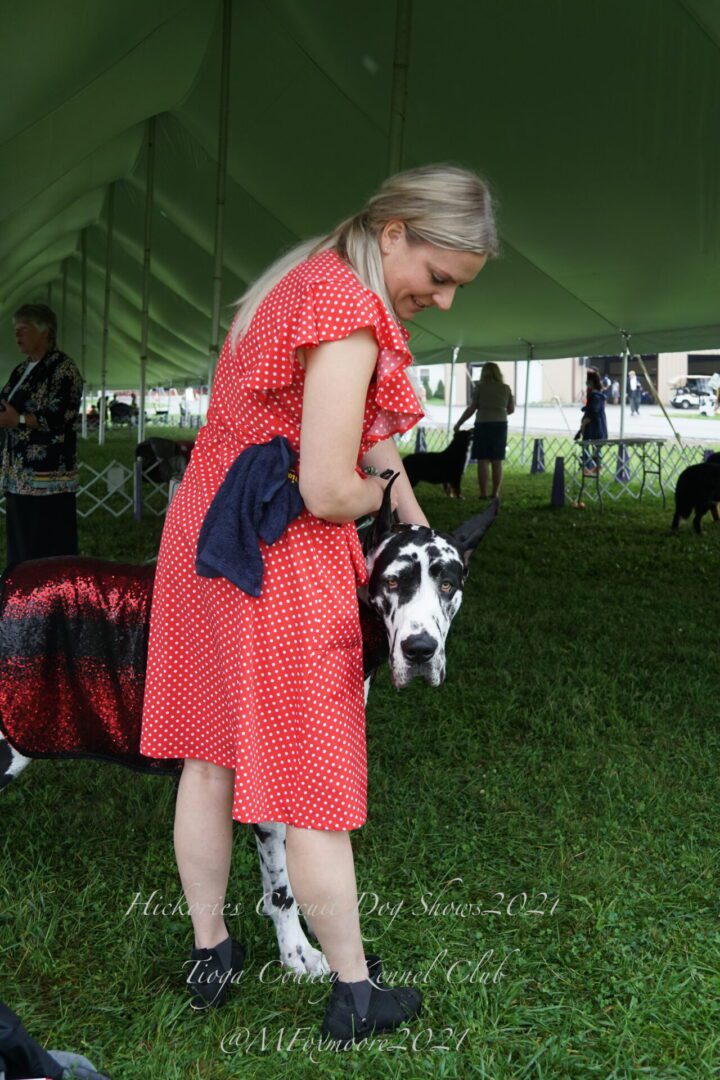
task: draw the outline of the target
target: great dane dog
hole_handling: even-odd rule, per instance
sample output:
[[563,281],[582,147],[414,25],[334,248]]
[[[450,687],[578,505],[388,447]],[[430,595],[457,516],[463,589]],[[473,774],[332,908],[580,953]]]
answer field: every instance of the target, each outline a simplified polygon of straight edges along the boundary
[[[452,621],[459,609],[473,551],[498,514],[499,500],[494,500],[485,511],[460,525],[452,534],[444,534],[427,527],[396,523],[390,507],[390,481],[380,511],[363,539],[369,580],[358,596],[363,635],[366,702],[373,674],[387,660],[393,685],[400,690],[418,675],[435,687],[446,677],[445,642]],[[34,680],[31,653],[41,651],[45,663],[50,652],[56,658],[69,641],[87,637],[81,616],[60,628],[45,616],[54,601],[48,593],[64,593],[55,606],[67,609],[67,583],[52,577],[53,559],[22,565],[32,567],[31,586],[9,598],[5,589],[0,606],[0,789],[8,785],[33,759],[14,746],[6,714],[27,707],[27,685]],[[304,932],[287,873],[285,853],[285,823],[267,822],[253,824],[261,867],[264,913],[274,921],[282,964],[298,974],[325,975],[330,970],[322,952],[310,945]],[[139,622],[123,630],[121,646],[104,658],[96,656],[117,630],[103,625],[91,644],[93,682],[67,682],[67,655],[51,671],[51,682],[64,681],[67,691],[62,701],[64,729],[68,729],[70,713],[92,717],[97,713],[83,712],[89,697],[101,683],[97,663],[119,666],[118,655],[142,676],[146,655],[152,576],[139,566],[131,590],[134,610],[142,609]],[[131,681],[124,676],[111,679],[126,697],[106,698],[105,714],[113,712],[109,728],[133,727],[129,740],[138,746],[142,694],[136,694],[128,712],[126,699]],[[92,752],[83,754],[80,742],[76,753],[44,752],[34,743],[33,756],[58,757],[87,756],[129,764],[126,737],[117,751],[106,743],[93,743]],[[116,565],[85,559],[82,581],[84,591],[93,590],[87,567],[92,565],[99,580],[102,569]],[[40,718],[31,706],[32,717],[24,719],[25,726],[55,724],[55,718]],[[177,777],[182,763],[156,762],[158,772],[174,768]],[[23,609],[34,606],[23,644]],[[39,628],[46,623],[45,643],[38,646]],[[138,596],[148,598],[145,608],[138,604]],[[43,585],[44,573],[53,584]],[[125,708],[125,721],[117,722]],[[96,605],[103,620],[102,604]]]

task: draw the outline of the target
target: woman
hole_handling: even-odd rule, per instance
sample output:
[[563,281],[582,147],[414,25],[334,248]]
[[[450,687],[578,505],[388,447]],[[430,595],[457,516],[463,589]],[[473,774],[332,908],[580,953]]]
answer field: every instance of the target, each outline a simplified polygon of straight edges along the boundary
[[637,376],[635,370],[631,369],[628,373],[628,379],[627,383],[629,400],[631,408],[631,415],[639,415],[639,411],[642,395],[642,389],[640,380]]
[[[385,483],[379,476],[364,477],[358,465],[397,471],[395,505],[402,521],[426,524],[390,436],[410,429],[423,416],[405,370],[412,362],[402,321],[429,307],[450,308],[457,287],[473,280],[497,245],[487,187],[474,174],[449,166],[427,166],[390,177],[366,207],[326,236],[300,245],[276,263],[245,293],[219,360],[206,426],[200,431],[187,472],[169,510],[160,549],[153,605],[141,747],[144,755],[184,759],[175,817],[175,852],[196,935],[192,959],[223,975],[242,966],[243,948],[230,937],[222,913],[230,863],[233,822],[285,822],[287,863],[292,890],[302,910],[312,912],[312,925],[332,970],[337,972],[323,1026],[336,1036],[368,1031],[383,1011],[382,1030],[390,1030],[419,1012],[419,995],[411,987],[381,992],[371,987],[361,938],[350,832],[366,820],[366,776],[362,652],[356,589],[367,577],[354,519],[380,509]],[[299,452],[299,487],[305,507],[271,547],[259,541],[264,569],[260,596],[249,596],[224,578],[208,579],[195,574],[196,547],[206,511],[238,454],[281,435]],[[209,998],[203,984],[189,980],[196,1008]]]
[[488,462],[492,469],[492,497],[498,495],[501,487],[508,432],[508,416],[514,412],[515,404],[512,392],[503,379],[499,366],[491,361],[483,365],[480,379],[477,383],[470,403],[455,425],[454,430],[458,431],[464,422],[477,411],[473,437],[472,456],[478,463],[478,475],[480,498],[485,499],[488,495]]
[[[594,440],[606,440],[608,436],[605,402],[600,375],[595,369],[588,369],[586,380],[586,403],[582,410],[583,415],[580,428],[575,438],[583,441]],[[599,469],[600,461],[600,453],[595,447],[592,451],[586,448],[583,452],[583,469],[586,475],[595,475]]]
[[16,341],[25,359],[15,367],[0,394],[0,429],[5,435],[0,462],[0,484],[5,495],[8,565],[32,559],[77,553],[76,493],[79,485],[76,450],[82,378],[74,363],[56,344],[57,320],[54,312],[44,304],[25,304],[13,315]]

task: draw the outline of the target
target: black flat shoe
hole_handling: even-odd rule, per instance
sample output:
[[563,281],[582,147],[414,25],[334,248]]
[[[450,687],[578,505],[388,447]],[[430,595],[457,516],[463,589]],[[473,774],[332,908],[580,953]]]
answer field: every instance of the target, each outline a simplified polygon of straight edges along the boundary
[[[365,958],[368,970],[370,980],[376,984],[380,983],[382,979],[382,963],[380,958],[374,954],[365,954]],[[330,980],[331,984],[338,980],[338,974],[335,970],[330,970]]]
[[187,964],[189,972],[186,982],[192,994],[191,1007],[196,1010],[219,1007],[225,1002],[230,984],[238,982],[238,977],[243,968],[245,957],[245,951],[242,945],[230,937],[212,949],[204,948],[191,950],[191,962]]
[[393,1032],[421,1014],[422,995],[413,987],[380,987],[371,984],[370,999],[365,1015],[361,1016],[357,1010],[351,984],[336,980],[333,984],[322,1025],[322,1035],[339,1043],[341,1048],[361,1041],[371,1035],[379,1035]]

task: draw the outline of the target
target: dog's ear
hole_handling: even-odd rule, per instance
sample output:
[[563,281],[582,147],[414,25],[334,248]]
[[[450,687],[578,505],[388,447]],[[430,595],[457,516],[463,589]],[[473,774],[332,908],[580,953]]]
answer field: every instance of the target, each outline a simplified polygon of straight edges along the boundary
[[391,506],[391,490],[394,483],[400,474],[394,472],[385,487],[381,506],[372,525],[365,537],[363,544],[363,550],[366,555],[379,546],[381,542],[391,534],[396,518]]
[[492,500],[486,510],[462,523],[450,534],[461,549],[466,569],[475,549],[487,530],[496,521],[499,511],[500,501],[496,495]]

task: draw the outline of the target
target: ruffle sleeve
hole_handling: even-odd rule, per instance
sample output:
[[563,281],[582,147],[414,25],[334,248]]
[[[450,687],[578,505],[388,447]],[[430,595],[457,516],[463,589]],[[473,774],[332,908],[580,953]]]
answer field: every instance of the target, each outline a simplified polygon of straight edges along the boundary
[[409,333],[393,319],[380,299],[376,294],[372,294],[376,319],[374,327],[379,346],[379,352],[374,378],[370,385],[367,421],[363,436],[363,451],[373,444],[396,434],[402,434],[419,422],[425,415],[406,369],[412,365],[413,357],[407,345]]
[[[360,284],[348,268],[325,277],[291,281],[289,277],[279,285],[277,296],[269,295],[259,309],[248,333],[239,346],[243,372],[240,382],[248,389],[268,391],[291,385],[303,372],[297,358],[298,350],[311,348],[325,342],[342,340],[360,328],[372,328],[378,343],[378,361],[368,394],[368,403],[374,405],[370,426],[364,433],[364,441],[369,444],[412,427],[424,414],[405,369],[413,362],[407,345],[408,333],[396,323],[379,297]],[[272,319],[262,308],[269,303],[273,304]]]

